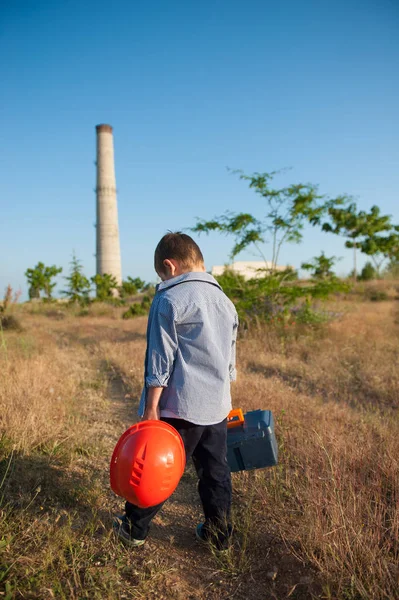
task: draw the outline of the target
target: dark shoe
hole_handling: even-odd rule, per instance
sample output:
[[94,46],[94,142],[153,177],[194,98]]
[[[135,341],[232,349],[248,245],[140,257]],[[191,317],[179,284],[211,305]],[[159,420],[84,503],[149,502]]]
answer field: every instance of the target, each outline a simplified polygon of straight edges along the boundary
[[131,534],[131,524],[125,515],[120,517],[118,516],[115,517],[113,523],[113,528],[115,533],[120,540],[127,545],[131,547],[137,547],[141,546],[145,544],[145,539],[141,540],[133,538]]
[[203,528],[204,524],[203,523],[196,525],[196,537],[197,541],[207,542],[208,540],[204,533]]
[[216,532],[214,533],[205,528],[203,523],[197,525],[196,530],[196,539],[201,542],[208,543],[218,552],[225,552],[229,550],[231,542],[232,530],[231,524],[228,527],[228,535]]

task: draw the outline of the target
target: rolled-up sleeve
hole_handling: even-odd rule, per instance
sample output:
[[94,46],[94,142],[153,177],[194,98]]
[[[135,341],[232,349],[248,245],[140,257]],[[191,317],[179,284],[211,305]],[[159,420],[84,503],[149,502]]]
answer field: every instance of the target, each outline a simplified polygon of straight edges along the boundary
[[148,361],[145,382],[145,387],[167,387],[169,379],[172,373],[177,349],[177,335],[175,321],[175,313],[174,308],[169,302],[161,302],[152,317],[148,343]]
[[235,319],[233,327],[232,337],[231,350],[229,369],[229,373],[230,381],[236,381],[237,376],[236,367],[236,343],[238,328],[238,317],[239,316],[235,315]]

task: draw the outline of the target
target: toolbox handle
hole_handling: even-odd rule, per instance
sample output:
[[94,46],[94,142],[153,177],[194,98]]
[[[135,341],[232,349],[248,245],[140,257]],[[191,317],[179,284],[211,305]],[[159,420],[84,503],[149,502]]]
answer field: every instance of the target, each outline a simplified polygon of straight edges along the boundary
[[232,409],[228,415],[227,420],[227,427],[228,429],[240,426],[244,423],[244,417],[242,409]]

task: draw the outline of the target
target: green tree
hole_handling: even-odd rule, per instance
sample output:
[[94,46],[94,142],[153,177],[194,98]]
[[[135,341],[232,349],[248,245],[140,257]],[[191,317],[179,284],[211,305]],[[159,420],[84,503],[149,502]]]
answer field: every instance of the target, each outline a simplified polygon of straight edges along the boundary
[[32,269],[30,268],[26,270],[25,275],[28,281],[29,287],[29,295],[30,299],[35,298],[40,298],[40,293],[43,291],[47,299],[51,300],[53,290],[57,283],[52,282],[53,278],[62,272],[62,268],[54,265],[50,266],[46,266],[41,261]]
[[96,299],[100,301],[106,301],[112,299],[118,289],[118,285],[115,277],[109,274],[105,274],[101,275],[97,274],[90,279],[96,287]]
[[332,268],[338,260],[336,256],[329,257],[325,256],[324,251],[318,256],[313,258],[312,262],[306,263],[302,263],[301,268],[305,270],[311,271],[311,276],[315,279],[327,279],[335,276]]
[[377,278],[377,272],[375,268],[371,262],[367,261],[362,269],[362,270],[359,276],[358,275],[358,280],[363,281],[369,281],[373,280]]
[[122,284],[119,289],[120,295],[121,298],[125,298],[131,296],[133,296],[139,292],[141,292],[145,286],[145,282],[138,277],[134,278],[128,276],[126,280],[122,281]]
[[381,269],[384,262],[392,260],[399,259],[399,226],[394,226],[393,228],[395,232],[385,236],[380,236],[374,235],[363,240],[359,246],[361,251],[362,252],[371,257],[374,264],[377,276],[380,276]]
[[317,187],[311,184],[295,184],[279,189],[272,188],[270,184],[276,173],[255,173],[251,175],[246,175],[238,171],[241,180],[249,181],[249,187],[254,190],[256,194],[260,195],[267,211],[263,219],[258,219],[249,213],[227,213],[212,220],[199,220],[191,230],[198,233],[216,231],[233,236],[235,241],[231,254],[231,259],[253,243],[260,254],[264,259],[260,244],[267,242],[266,237],[271,238],[272,248],[271,271],[275,271],[282,245],[286,242],[297,243],[302,241],[304,224],[308,222],[314,225],[319,224],[323,216],[329,208],[345,203],[345,198],[341,197],[331,200],[319,195]]
[[327,232],[331,232],[338,235],[342,235],[347,239],[345,246],[353,249],[353,256],[354,264],[353,275],[355,280],[357,276],[357,249],[364,251],[369,247],[369,251],[374,253],[375,246],[370,241],[375,240],[378,233],[391,230],[390,216],[380,215],[380,210],[377,206],[373,206],[368,214],[366,211],[358,211],[356,204],[353,202],[343,207],[331,206],[328,209],[329,221],[322,224],[322,229]]
[[70,262],[71,268],[70,275],[64,278],[68,283],[68,289],[61,292],[63,294],[68,297],[71,302],[77,302],[83,306],[89,302],[89,296],[91,285],[89,280],[82,272],[83,268],[81,263],[77,258],[75,254],[73,254],[71,264]]

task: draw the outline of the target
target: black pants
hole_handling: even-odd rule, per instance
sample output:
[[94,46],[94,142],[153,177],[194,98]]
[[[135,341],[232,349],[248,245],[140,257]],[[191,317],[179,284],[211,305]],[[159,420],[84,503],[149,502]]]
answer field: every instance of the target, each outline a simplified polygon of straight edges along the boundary
[[[227,427],[227,419],[218,424],[205,426],[197,425],[181,419],[167,418],[161,418],[166,422],[173,426],[180,434],[184,443],[187,461],[192,457],[199,480],[198,489],[203,508],[205,518],[204,533],[211,535],[216,530],[219,543],[223,543],[224,539],[228,537],[231,527],[229,523],[232,491],[230,470],[228,466],[226,457]],[[163,503],[147,508],[140,508],[126,501],[125,509],[127,517],[131,524],[131,536],[136,539],[145,539],[148,534],[150,523],[161,508]]]

